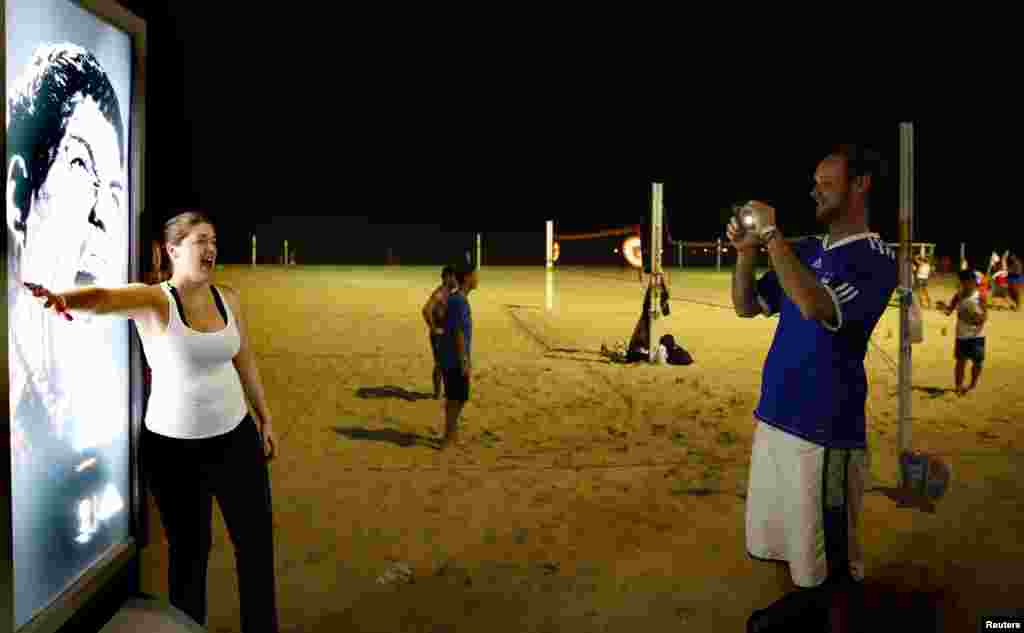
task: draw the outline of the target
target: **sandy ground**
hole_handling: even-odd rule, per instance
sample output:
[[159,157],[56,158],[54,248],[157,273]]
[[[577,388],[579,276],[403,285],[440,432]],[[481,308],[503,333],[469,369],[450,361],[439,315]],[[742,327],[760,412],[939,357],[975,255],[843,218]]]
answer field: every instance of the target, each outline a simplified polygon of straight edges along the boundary
[[[553,274],[553,310],[546,310],[544,269],[485,267],[471,300],[475,323],[473,393],[461,420],[469,449],[441,453],[425,443],[442,431],[442,402],[430,399],[432,362],[420,308],[439,278],[436,268],[224,268],[217,279],[241,290],[282,453],[271,465],[280,614],[283,631],[461,632],[632,631],[742,631],[750,611],[767,606],[791,587],[787,572],[745,555],[743,518],[754,410],[763,362],[778,321],[737,318],[729,307],[729,274],[703,270],[672,273],[672,316],[658,321],[658,333],[670,332],[696,359],[691,367],[613,366],[595,353],[602,344],[629,338],[644,294],[633,273],[561,270]],[[897,506],[882,494],[868,494],[863,517],[869,584],[885,588],[872,611],[878,630],[893,630],[897,611],[924,630],[973,631],[979,615],[1024,607],[1024,494],[1021,467],[1022,360],[1024,313],[997,311],[988,324],[987,365],[978,390],[961,399],[953,395],[953,317],[927,312],[925,342],[914,348],[913,434],[915,447],[944,455],[953,468],[954,484],[933,515]],[[868,407],[873,476],[880,485],[896,483],[898,310],[883,316],[867,359],[871,389]],[[217,511],[209,578],[209,630],[238,631],[239,615],[233,547]],[[143,551],[144,590],[166,597],[167,552],[158,516],[151,507],[152,544]],[[412,584],[384,585],[375,581],[395,561],[406,561],[414,571]],[[952,295],[953,280],[933,280],[932,300]],[[359,397],[374,388],[384,388],[382,397]]]

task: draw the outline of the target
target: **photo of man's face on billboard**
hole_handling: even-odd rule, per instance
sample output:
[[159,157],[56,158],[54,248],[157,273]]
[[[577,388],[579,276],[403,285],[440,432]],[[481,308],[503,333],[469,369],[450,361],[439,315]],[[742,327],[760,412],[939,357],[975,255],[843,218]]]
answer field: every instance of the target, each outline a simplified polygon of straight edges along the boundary
[[130,37],[70,1],[7,1],[6,208],[7,270],[16,622],[19,626],[52,600],[111,546],[128,536],[129,326],[124,319],[77,316],[72,323],[58,318],[25,290],[23,282],[37,283],[56,293],[87,285],[110,286],[127,284],[130,225],[128,143],[132,50]]

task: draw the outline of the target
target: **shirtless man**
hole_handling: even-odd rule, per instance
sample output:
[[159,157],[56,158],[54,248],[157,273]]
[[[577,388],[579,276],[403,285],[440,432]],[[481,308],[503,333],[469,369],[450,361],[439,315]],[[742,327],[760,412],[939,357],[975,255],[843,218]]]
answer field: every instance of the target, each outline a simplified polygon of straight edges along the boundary
[[448,298],[457,287],[454,269],[450,266],[445,266],[441,273],[442,283],[433,292],[422,309],[422,313],[429,329],[429,338],[434,360],[433,377],[433,399],[439,399],[443,378],[443,371],[440,365],[438,345],[441,337],[444,333],[443,325],[446,319]]

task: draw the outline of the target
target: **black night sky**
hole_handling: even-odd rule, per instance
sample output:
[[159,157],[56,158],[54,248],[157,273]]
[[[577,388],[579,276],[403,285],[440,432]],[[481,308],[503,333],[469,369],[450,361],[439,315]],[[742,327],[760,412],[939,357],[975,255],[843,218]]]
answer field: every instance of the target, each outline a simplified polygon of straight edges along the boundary
[[[147,216],[156,224],[175,207],[201,206],[217,220],[224,263],[248,261],[250,234],[265,236],[267,247],[286,234],[307,253],[330,254],[344,241],[363,263],[382,263],[385,240],[400,252],[421,246],[435,232],[535,232],[542,244],[545,219],[556,219],[556,232],[582,232],[634,224],[649,205],[650,181],[662,180],[674,238],[710,241],[724,232],[719,210],[735,201],[756,198],[776,204],[782,230],[790,236],[817,232],[809,190],[814,167],[835,142],[863,142],[880,150],[889,163],[889,178],[878,184],[872,206],[872,228],[889,241],[897,241],[899,119],[833,114],[809,118],[776,115],[794,102],[806,101],[805,111],[830,112],[809,84],[758,105],[744,99],[738,87],[704,86],[692,79],[662,82],[666,101],[678,114],[670,119],[645,114],[652,93],[602,83],[598,73],[584,67],[512,55],[498,63],[439,40],[433,50],[423,38],[406,46],[339,28],[336,17],[253,9],[246,15],[210,13],[203,3],[123,2],[148,22]],[[938,255],[955,254],[966,240],[971,264],[982,267],[992,249],[1024,251],[1019,211],[997,224],[988,221],[994,212],[991,166],[969,126],[942,119],[916,119],[916,240],[938,243]]]

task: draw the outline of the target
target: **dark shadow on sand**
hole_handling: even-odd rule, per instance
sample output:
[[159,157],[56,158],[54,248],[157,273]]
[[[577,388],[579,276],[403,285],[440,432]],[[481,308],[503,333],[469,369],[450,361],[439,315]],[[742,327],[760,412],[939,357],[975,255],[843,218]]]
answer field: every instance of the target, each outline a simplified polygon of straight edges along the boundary
[[938,398],[941,397],[947,393],[952,393],[956,390],[952,388],[928,387],[924,386],[913,386],[911,390],[922,392],[934,398]]
[[[951,388],[934,387],[914,385],[911,390],[923,393],[934,399],[942,397],[948,393],[951,394],[955,394],[955,389]],[[896,397],[899,393],[895,391],[889,393],[890,397]]]
[[560,360],[564,360],[589,363],[610,364],[610,361],[606,359],[594,358],[584,358],[563,356],[561,355],[545,354],[544,358]]
[[423,446],[436,449],[440,448],[439,440],[422,436],[416,434],[389,429],[380,429],[374,430],[355,427],[332,427],[333,432],[348,439],[391,443],[400,447]]
[[887,487],[877,486],[867,491],[873,493],[879,493],[884,495],[896,503],[898,507],[918,510],[933,515],[936,511],[936,504],[931,500],[918,494],[910,493],[906,489],[898,487]]
[[396,386],[380,386],[378,387],[366,387],[358,389],[356,392],[357,397],[366,399],[373,398],[397,398],[412,401],[427,399],[433,399],[433,395],[429,393],[415,392],[411,392],[403,388]]
[[[939,631],[964,629],[943,627],[953,614],[953,591],[949,588],[916,584],[891,577],[891,569],[878,570],[887,577],[866,579],[862,584],[844,583],[826,594],[813,595],[820,590],[807,590],[791,592],[759,614],[760,625],[748,630],[761,631],[825,631],[836,630],[825,623],[834,618],[842,624],[840,630],[861,633],[904,630]],[[897,565],[896,570],[909,574],[917,571],[912,569],[901,570]]]

